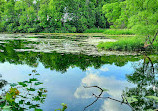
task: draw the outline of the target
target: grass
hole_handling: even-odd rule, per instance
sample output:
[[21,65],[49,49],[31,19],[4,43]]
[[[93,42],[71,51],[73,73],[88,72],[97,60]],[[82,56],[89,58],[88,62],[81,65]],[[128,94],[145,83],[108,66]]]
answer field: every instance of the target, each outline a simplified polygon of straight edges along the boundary
[[127,37],[123,38],[120,38],[118,41],[114,42],[109,42],[105,43],[107,42],[104,43],[102,42],[98,44],[98,48],[105,49],[106,50],[110,50],[125,51],[136,51],[143,50],[144,43],[142,38],[134,37]]
[[[101,49],[109,50],[124,51],[144,51],[145,49],[144,50],[144,46],[145,38],[144,37],[134,36],[132,37],[122,37],[115,42],[105,42],[105,43],[103,42],[99,43],[97,47]],[[150,46],[145,50],[149,51],[158,51],[158,39],[157,37],[157,42],[156,40],[153,44],[153,46]]]
[[102,33],[106,34],[111,35],[134,35],[134,32],[130,29],[107,29]]
[[106,30],[104,29],[98,28],[100,29],[96,28],[90,28],[92,29],[88,29],[83,32],[86,33],[102,33]]

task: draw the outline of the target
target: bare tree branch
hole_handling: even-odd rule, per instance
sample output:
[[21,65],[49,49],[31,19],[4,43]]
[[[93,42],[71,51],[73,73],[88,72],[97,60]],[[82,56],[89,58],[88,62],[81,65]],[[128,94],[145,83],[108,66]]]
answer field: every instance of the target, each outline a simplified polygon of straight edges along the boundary
[[[85,110],[96,102],[97,102],[99,98],[104,99],[109,99],[114,101],[119,102],[122,104],[126,104],[127,105],[134,111],[136,111],[129,103],[127,99],[126,100],[125,96],[121,95],[122,99],[122,101],[120,100],[109,97],[101,97],[102,93],[103,95],[104,90],[98,86],[82,86],[85,88],[91,88],[95,87],[101,90],[100,94],[98,96],[93,93],[92,96],[94,96],[96,98],[92,103],[85,107],[83,111],[85,111]],[[124,100],[125,100],[125,101],[124,102]]]

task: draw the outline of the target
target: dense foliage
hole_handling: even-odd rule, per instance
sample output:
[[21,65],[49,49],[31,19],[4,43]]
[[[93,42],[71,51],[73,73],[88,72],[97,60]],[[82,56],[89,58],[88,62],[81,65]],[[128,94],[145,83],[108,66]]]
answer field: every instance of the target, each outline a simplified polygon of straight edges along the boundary
[[105,28],[106,26],[106,19],[104,15],[102,13],[102,7],[105,3],[105,0],[54,0],[0,0],[0,31],[3,32],[22,32],[26,33],[37,32],[82,32],[87,29],[98,27],[101,28]]
[[103,6],[103,11],[107,20],[111,25],[110,27],[113,28],[117,28],[121,29],[128,28],[133,29],[134,33],[147,37],[145,43],[146,41],[146,45],[148,44],[152,45],[158,34],[158,1],[156,0],[124,0],[122,1],[116,1],[112,3],[107,3],[107,4]]

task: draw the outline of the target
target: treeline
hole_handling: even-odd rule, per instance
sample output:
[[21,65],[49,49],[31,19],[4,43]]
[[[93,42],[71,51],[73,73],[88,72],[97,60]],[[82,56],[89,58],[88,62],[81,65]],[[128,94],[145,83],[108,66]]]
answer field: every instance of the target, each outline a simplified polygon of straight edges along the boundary
[[113,28],[122,29],[126,28],[133,29],[137,33],[143,35],[149,35],[153,36],[157,32],[158,26],[158,0],[0,0],[0,31],[3,32],[23,32],[21,33],[42,32],[83,32],[88,29],[103,28]]
[[19,32],[23,33],[42,32],[82,32],[88,29],[97,27],[101,28],[105,28],[106,26],[106,20],[105,15],[102,14],[102,8],[104,4],[105,4],[107,0],[0,0],[0,31],[3,32]]

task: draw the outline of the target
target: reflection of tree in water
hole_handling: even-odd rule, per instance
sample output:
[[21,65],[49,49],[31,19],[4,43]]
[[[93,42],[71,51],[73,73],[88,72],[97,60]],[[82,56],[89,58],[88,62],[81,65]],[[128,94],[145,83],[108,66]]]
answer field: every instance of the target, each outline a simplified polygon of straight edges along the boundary
[[130,104],[137,110],[147,110],[151,109],[153,110],[157,108],[158,108],[158,81],[156,77],[158,76],[158,61],[154,61],[154,63],[151,58],[147,56],[145,56],[143,61],[138,65],[140,66],[136,68],[134,73],[129,75],[127,75],[128,81],[133,83],[137,85],[136,86],[135,88],[131,88],[127,89],[124,93],[125,93],[128,99],[131,103]]
[[158,79],[157,81],[158,73],[158,61],[157,56],[155,56],[156,58],[155,59],[151,59],[151,58],[145,55],[143,60],[139,63],[139,66],[136,66],[135,71],[133,74],[127,75],[127,78],[129,82],[136,84],[136,87],[132,88],[127,88],[123,93],[121,96],[122,98],[122,100],[120,100],[116,98],[106,97],[102,96],[104,89],[103,89],[98,86],[89,86],[84,88],[89,88],[96,87],[101,90],[101,93],[99,95],[93,94],[92,94],[96,99],[91,103],[87,106],[86,106],[84,110],[85,110],[96,102],[99,100],[97,99],[108,99],[112,100],[121,104],[125,104],[129,106],[134,111],[153,111],[156,109],[158,109]]
[[5,87],[4,88],[4,84],[6,84],[6,82],[0,83],[1,86],[3,86],[3,89],[0,95],[0,110],[17,111],[29,110],[33,109],[37,111],[41,111],[40,107],[39,109],[41,103],[44,103],[44,101],[46,98],[46,93],[48,91],[44,88],[40,87],[40,86],[42,83],[35,77],[39,75],[36,71],[37,70],[33,70],[32,73],[33,74],[29,74],[30,78],[28,81],[19,82],[16,84],[14,83],[9,85],[9,84]]
[[[84,71],[89,67],[93,67],[97,69],[101,67],[104,64],[113,64],[113,63],[118,66],[123,66],[129,61],[137,61],[141,58],[135,58],[135,56],[94,56],[90,56],[82,54],[61,54],[54,52],[50,53],[38,52],[25,52],[27,51],[21,52],[16,52],[15,48],[16,49],[26,49],[25,45],[30,44],[31,44],[30,41],[18,40],[6,41],[6,43],[2,44],[0,44],[0,50],[3,50],[3,52],[0,52],[0,62],[5,63],[3,62],[8,62],[12,64],[26,64],[32,67],[34,67],[33,64],[38,64],[40,61],[44,66],[45,68],[49,68],[52,70],[54,70],[59,71],[63,73],[66,72],[69,67],[78,67]],[[38,44],[36,43],[31,43],[34,44]]]

